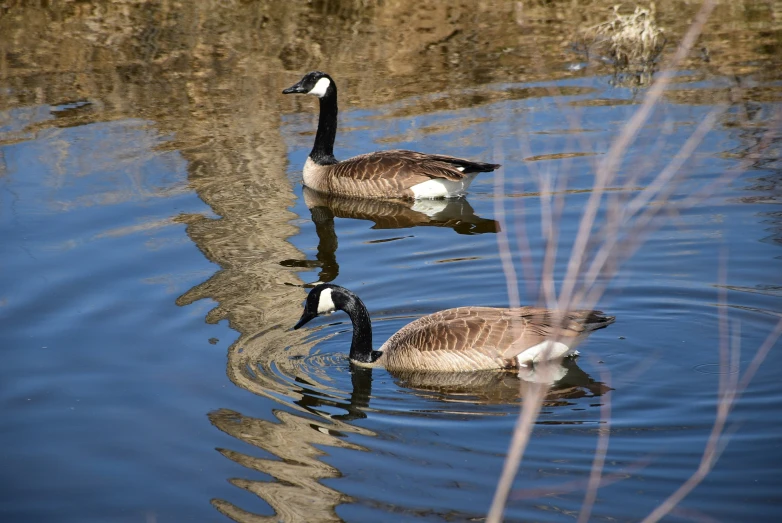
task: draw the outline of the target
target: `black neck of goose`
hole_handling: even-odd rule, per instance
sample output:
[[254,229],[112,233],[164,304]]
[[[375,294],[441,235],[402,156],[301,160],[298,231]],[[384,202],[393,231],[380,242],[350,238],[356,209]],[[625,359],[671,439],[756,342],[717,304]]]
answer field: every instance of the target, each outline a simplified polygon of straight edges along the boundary
[[336,86],[332,82],[329,86],[324,96],[319,99],[320,109],[318,126],[315,140],[313,148],[309,156],[316,163],[320,165],[329,165],[338,163],[333,154],[333,148],[336,136],[338,111]]
[[367,309],[361,300],[356,295],[349,295],[348,298],[342,308],[349,316],[353,325],[353,336],[349,356],[350,360],[366,363],[371,363],[377,357],[373,354],[372,345],[372,334],[371,321]]

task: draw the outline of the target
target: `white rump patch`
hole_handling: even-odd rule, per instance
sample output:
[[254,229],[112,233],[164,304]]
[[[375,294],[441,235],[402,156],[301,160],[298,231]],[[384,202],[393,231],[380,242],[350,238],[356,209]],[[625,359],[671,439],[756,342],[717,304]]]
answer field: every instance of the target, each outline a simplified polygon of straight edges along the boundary
[[411,210],[422,213],[431,218],[445,209],[448,204],[443,200],[417,200],[411,208]]
[[325,314],[333,312],[336,310],[332,297],[332,289],[326,287],[321,293],[319,298],[317,314]]
[[526,366],[531,363],[534,364],[538,362],[553,360],[558,359],[573,353],[568,345],[561,342],[547,340],[531,347],[527,349],[517,356],[517,360],[520,366]]
[[431,179],[413,186],[411,189],[416,199],[429,199],[446,198],[463,196],[471,183],[477,174],[466,175],[462,180],[454,181],[443,179]]
[[320,98],[324,96],[327,90],[331,83],[329,79],[325,77],[319,79],[315,85],[308,93],[309,94],[314,95]]

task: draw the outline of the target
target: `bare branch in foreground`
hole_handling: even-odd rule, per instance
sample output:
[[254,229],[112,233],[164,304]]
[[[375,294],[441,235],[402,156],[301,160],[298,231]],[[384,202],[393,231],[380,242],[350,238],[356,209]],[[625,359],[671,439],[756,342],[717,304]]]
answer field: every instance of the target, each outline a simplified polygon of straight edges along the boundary
[[[729,365],[738,365],[738,346],[737,333],[734,329],[733,355],[729,359],[727,343],[724,339],[721,343],[720,356],[720,364],[726,366],[721,369],[719,383],[717,410],[717,415],[699,465],[696,471],[672,494],[644,519],[641,523],[652,523],[658,521],[673,510],[708,474],[712,470],[723,447],[722,442],[727,418],[759,367],[782,334],[782,318],[775,327],[755,354],[750,365],[738,384],[738,372],[734,378]],[[727,317],[723,315],[721,323],[727,323]],[[726,329],[726,326],[721,326],[721,330]]]
[[583,214],[571,255],[559,300],[560,308],[567,308],[571,304],[575,283],[583,265],[590,236],[603,194],[614,178],[624,155],[644,124],[648,119],[654,106],[659,102],[677,67],[690,52],[716,5],[716,0],[705,0],[694,21],[691,25],[670,62],[651,86],[645,95],[641,105],[628,122],[612,145],[596,174],[595,184]]
[[[614,179],[624,155],[655,107],[673,76],[675,70],[691,50],[716,4],[715,0],[705,0],[697,16],[667,67],[647,92],[641,105],[623,129],[596,172],[595,182],[583,212],[558,300],[558,309],[565,311],[573,308],[577,278],[585,264],[590,245],[593,241],[592,232],[597,214],[604,194]],[[547,389],[544,385],[532,389],[532,394],[525,395],[509,449],[487,519],[487,523],[499,523],[502,519],[509,492],[541,408]],[[541,201],[541,207],[545,210],[542,223],[547,244],[545,257],[548,271],[544,268],[544,275],[549,279],[553,279],[552,267],[556,257],[556,246],[558,214],[552,211],[549,202]],[[607,445],[607,436],[601,435],[580,521],[587,519],[600,484],[602,467]],[[509,296],[513,306],[518,303],[519,295],[515,272],[507,238],[498,236],[503,267],[508,281]],[[660,173],[652,184],[653,189],[665,187],[665,180],[679,170],[684,159],[678,158],[671,162],[670,169]],[[608,240],[609,246],[605,251],[605,256],[594,265],[593,275],[601,274],[608,263],[608,257],[617,241],[616,237]],[[551,302],[553,283],[544,281],[541,290],[547,302]],[[655,195],[651,194],[636,198],[636,205],[640,208]],[[504,183],[501,175],[495,180],[495,196]],[[503,223],[505,216],[504,209],[500,208],[496,216]],[[619,262],[611,264],[609,273],[614,274]],[[692,144],[701,142],[702,134]],[[541,175],[542,186],[546,183]]]
[[[606,395],[601,402],[601,419],[605,421],[605,425],[599,428],[598,439],[597,445],[584,500],[577,523],[587,523],[597,495],[597,491],[601,485],[602,473],[608,448],[610,433],[611,407],[610,395]],[[601,374],[601,380],[608,385],[610,382],[610,375],[607,369],[603,368]]]
[[525,395],[521,411],[515,427],[508,455],[504,464],[503,469],[487,519],[487,523],[499,523],[502,519],[509,491],[520,464],[531,434],[531,428],[538,416],[549,387],[535,382],[527,390],[532,393]]

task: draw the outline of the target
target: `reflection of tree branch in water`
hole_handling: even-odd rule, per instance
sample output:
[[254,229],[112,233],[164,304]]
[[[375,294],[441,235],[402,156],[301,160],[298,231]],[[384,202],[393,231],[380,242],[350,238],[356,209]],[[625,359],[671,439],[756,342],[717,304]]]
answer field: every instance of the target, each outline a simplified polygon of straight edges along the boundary
[[286,259],[279,263],[283,266],[310,269],[320,266],[321,270],[318,281],[326,283],[335,280],[339,273],[339,265],[336,258],[338,242],[334,224],[334,218],[350,218],[370,221],[374,223],[373,229],[396,229],[429,226],[450,228],[459,234],[469,235],[499,232],[499,225],[497,221],[479,217],[465,198],[441,200],[420,200],[416,201],[355,199],[323,194],[304,186],[304,200],[310,211],[318,239],[316,260]]

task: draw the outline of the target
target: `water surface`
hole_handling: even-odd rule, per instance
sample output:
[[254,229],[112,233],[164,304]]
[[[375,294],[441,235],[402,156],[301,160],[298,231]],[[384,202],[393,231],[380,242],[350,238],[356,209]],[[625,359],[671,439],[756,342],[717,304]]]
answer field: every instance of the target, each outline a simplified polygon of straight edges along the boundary
[[[727,315],[742,349],[731,372],[743,372],[781,315],[780,139],[779,16],[768,4],[747,4],[741,13],[722,5],[701,39],[711,58],[690,58],[631,148],[620,170],[622,178],[638,177],[632,189],[611,188],[619,199],[639,193],[715,108],[720,116],[676,178],[671,199],[680,200],[732,171],[739,173],[700,202],[654,223],[637,254],[612,277],[598,305],[618,320],[589,338],[576,362],[524,374],[482,373],[448,376],[352,369],[347,359],[351,329],[346,315],[333,315],[292,332],[309,283],[330,280],[356,291],[371,312],[376,346],[408,322],[427,313],[462,305],[509,306],[516,288],[521,303],[537,303],[545,248],[540,180],[566,181],[553,277],[561,286],[582,210],[591,193],[595,168],[645,95],[645,86],[620,83],[607,66],[561,49],[579,22],[567,6],[517,8],[500,2],[446,10],[433,2],[365,8],[347,2],[281,8],[261,5],[182,7],[165,3],[128,6],[10,7],[0,17],[0,121],[0,330],[3,427],[0,515],[10,521],[473,521],[486,516],[520,406],[534,381],[553,381],[505,512],[509,521],[571,521],[582,506],[599,433],[611,436],[592,520],[637,521],[656,507],[696,470],[715,419],[719,378],[720,315]],[[327,198],[303,189],[300,172],[314,136],[315,100],[278,93],[314,67],[328,70],[339,82],[341,114],[336,150],[340,159],[380,148],[410,148],[503,163],[502,171],[479,176],[464,200],[413,205]],[[669,518],[688,521],[776,521],[781,517],[778,437],[782,391],[774,372],[782,362],[777,341],[731,415],[724,448],[714,469]],[[680,18],[694,7],[677,3],[658,13],[672,40],[686,28]],[[592,7],[583,16],[597,21],[602,8]]]

